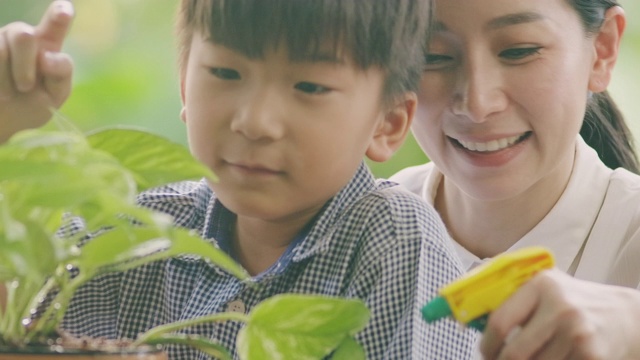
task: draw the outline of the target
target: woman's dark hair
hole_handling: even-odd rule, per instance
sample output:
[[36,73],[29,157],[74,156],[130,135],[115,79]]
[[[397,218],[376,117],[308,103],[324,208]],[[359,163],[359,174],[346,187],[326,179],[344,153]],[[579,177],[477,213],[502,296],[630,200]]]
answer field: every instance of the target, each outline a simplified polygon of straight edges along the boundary
[[[600,158],[608,167],[613,169],[621,167],[635,173],[640,173],[640,168],[634,146],[632,134],[625,122],[622,114],[606,90],[605,92],[593,94],[588,101],[586,112],[580,133],[586,143],[596,150]],[[603,23],[606,10],[614,6],[620,6],[616,0],[567,0],[580,16],[584,28],[588,34],[596,34],[599,30]]]
[[345,54],[362,70],[373,66],[382,69],[386,76],[382,99],[388,100],[407,91],[417,91],[423,64],[423,53],[428,24],[429,0],[188,0],[181,0],[177,24],[180,65],[183,70],[189,53],[193,32],[198,31],[214,43],[226,46],[251,58],[261,58],[267,50],[285,45],[292,61],[313,59],[329,55],[337,58]]

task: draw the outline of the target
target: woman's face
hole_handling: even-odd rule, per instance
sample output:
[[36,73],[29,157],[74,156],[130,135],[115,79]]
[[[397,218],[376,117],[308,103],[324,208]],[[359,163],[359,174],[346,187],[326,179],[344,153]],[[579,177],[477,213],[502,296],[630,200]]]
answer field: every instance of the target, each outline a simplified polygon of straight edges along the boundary
[[540,183],[566,180],[572,166],[575,141],[583,119],[596,56],[594,37],[586,35],[577,12],[564,0],[436,0],[434,32],[427,57],[428,63],[422,78],[418,113],[412,129],[421,147],[449,180],[468,195],[478,199],[497,200],[513,197]]

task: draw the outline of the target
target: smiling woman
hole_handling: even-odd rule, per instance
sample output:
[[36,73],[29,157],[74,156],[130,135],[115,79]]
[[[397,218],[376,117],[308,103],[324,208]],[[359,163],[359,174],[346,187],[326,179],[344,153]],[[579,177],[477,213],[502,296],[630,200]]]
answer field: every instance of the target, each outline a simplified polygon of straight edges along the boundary
[[[539,0],[534,2],[502,0],[435,0],[434,28],[426,57],[427,63],[422,76],[418,112],[411,130],[432,163],[404,170],[392,178],[405,185],[435,206],[448,228],[459,256],[468,270],[501,253],[535,245],[548,247],[557,258],[557,270],[540,273],[491,315],[481,347],[486,358],[541,358],[590,357],[614,359],[637,358],[640,350],[634,340],[640,332],[637,324],[628,322],[628,314],[640,314],[640,293],[636,289],[640,284],[640,176],[633,174],[639,167],[628,129],[607,93],[626,23],[625,11],[612,0]],[[522,331],[508,335],[519,326]],[[424,338],[425,329],[418,336]]]

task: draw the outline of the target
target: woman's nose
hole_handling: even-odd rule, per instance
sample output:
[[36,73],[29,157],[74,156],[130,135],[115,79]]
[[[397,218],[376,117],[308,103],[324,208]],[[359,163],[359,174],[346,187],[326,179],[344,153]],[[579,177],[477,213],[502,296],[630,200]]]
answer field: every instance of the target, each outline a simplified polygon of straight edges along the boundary
[[505,109],[508,101],[503,84],[501,72],[493,67],[485,65],[478,60],[461,68],[458,76],[455,90],[452,97],[452,111],[457,115],[466,116],[471,121],[480,123],[486,121],[492,114],[497,113]]

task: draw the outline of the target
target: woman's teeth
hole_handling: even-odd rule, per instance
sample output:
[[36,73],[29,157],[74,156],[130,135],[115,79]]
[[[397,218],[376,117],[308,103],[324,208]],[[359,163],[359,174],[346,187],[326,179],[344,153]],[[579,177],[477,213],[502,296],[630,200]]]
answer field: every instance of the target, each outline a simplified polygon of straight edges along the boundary
[[461,140],[457,140],[462,147],[471,151],[486,152],[497,151],[509,147],[515,143],[525,135],[519,135],[500,139],[487,142],[469,142]]

